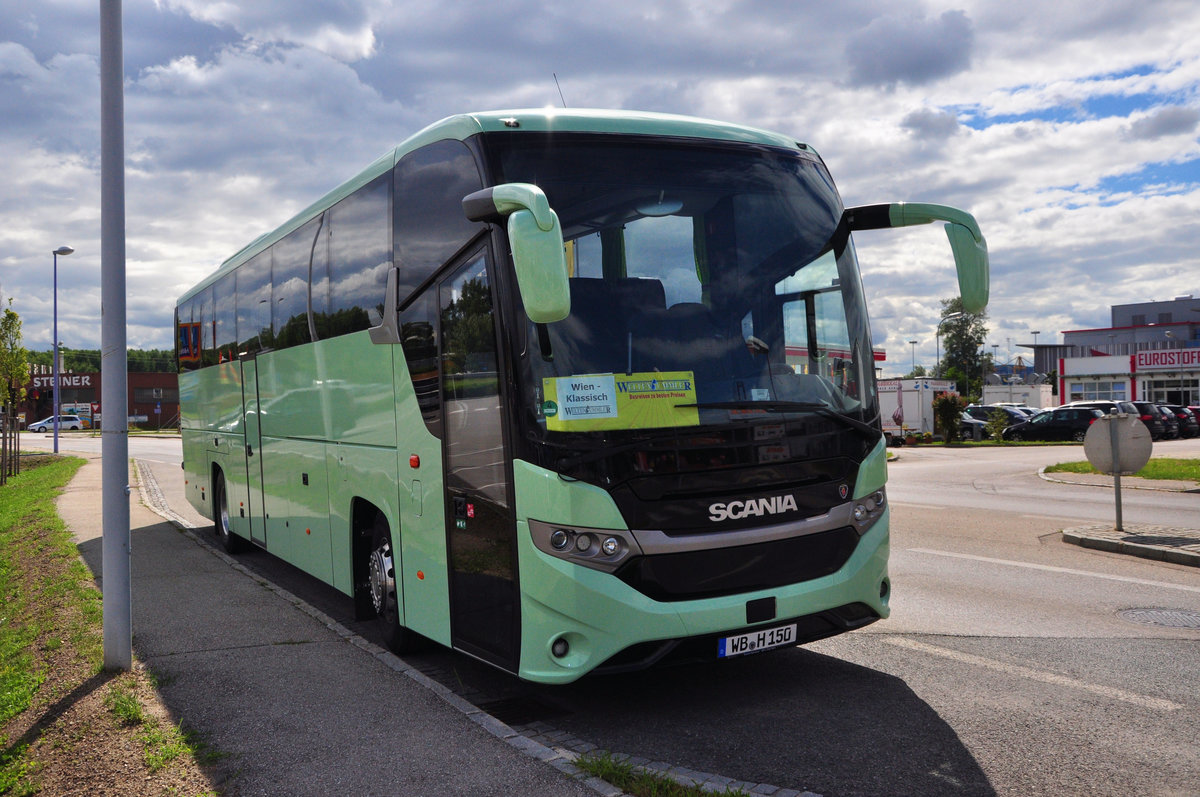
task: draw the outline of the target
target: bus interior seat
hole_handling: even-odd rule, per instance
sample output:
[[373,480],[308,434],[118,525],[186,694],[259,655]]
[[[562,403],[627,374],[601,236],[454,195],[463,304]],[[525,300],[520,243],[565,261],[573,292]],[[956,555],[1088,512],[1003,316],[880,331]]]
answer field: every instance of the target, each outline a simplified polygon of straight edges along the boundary
[[571,297],[571,310],[568,317],[547,327],[557,372],[561,375],[596,373],[624,373],[629,365],[629,336],[632,320],[642,315],[665,307],[665,293],[662,283],[655,279],[633,278],[607,280],[596,278],[573,278],[569,281]]

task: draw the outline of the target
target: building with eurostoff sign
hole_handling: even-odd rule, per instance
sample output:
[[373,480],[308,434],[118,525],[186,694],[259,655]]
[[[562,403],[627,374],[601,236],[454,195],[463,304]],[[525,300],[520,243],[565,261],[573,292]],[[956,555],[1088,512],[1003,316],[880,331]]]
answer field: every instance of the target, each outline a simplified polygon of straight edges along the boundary
[[1060,400],[1064,403],[1077,400],[1107,399],[1116,400],[1144,400],[1167,404],[1200,405],[1200,301],[1189,295],[1172,300],[1112,306],[1112,327],[1063,332],[1063,345],[1038,346],[1039,364],[1051,354],[1057,355]]

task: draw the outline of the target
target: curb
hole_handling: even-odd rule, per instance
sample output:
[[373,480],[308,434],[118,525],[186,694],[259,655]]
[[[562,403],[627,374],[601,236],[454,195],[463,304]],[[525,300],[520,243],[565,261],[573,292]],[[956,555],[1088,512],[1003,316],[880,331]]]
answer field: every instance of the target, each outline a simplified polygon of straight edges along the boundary
[[[135,459],[133,465],[140,495],[145,506],[168,521],[193,542],[244,575],[252,579],[285,601],[322,624],[348,643],[370,654],[390,669],[406,676],[430,691],[491,734],[527,756],[543,761],[569,777],[579,781],[604,797],[630,797],[617,787],[580,769],[574,762],[583,754],[608,752],[613,760],[629,764],[638,772],[649,772],[684,786],[694,786],[713,793],[739,789],[748,794],[778,797],[822,797],[816,793],[742,781],[715,774],[694,771],[667,763],[610,752],[539,723],[528,729],[533,736],[522,733],[466,700],[444,685],[432,679],[390,651],[365,639],[287,590],[259,577],[231,556],[200,539],[189,522],[170,508],[151,470]],[[551,746],[537,740],[552,734]]]
[[1090,526],[1062,530],[1063,542],[1087,548],[1140,557],[1152,560],[1195,567],[1200,567],[1200,552],[1144,541],[1148,539],[1192,540],[1191,544],[1200,545],[1200,535],[1172,535],[1172,530],[1160,527],[1141,527],[1136,531],[1117,531],[1110,526]]
[[[1200,492],[1200,486],[1185,487],[1181,486],[1164,486],[1152,484],[1139,484],[1137,477],[1124,477],[1121,484],[1122,490],[1127,489],[1179,493]],[[1096,487],[1111,489],[1115,488],[1113,484],[1066,478],[1057,473],[1052,475],[1047,473],[1044,466],[1038,470],[1038,477],[1047,482],[1077,486]]]

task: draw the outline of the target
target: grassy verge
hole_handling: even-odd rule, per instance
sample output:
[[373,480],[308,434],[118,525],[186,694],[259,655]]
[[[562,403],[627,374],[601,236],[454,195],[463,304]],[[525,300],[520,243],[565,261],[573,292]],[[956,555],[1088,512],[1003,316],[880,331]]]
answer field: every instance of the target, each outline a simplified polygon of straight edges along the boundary
[[714,795],[721,797],[751,797],[748,793],[740,789],[706,790],[698,786],[684,785],[657,773],[637,768],[623,761],[616,760],[607,752],[583,755],[575,762],[578,767],[589,774],[602,779],[634,797],[710,797]]
[[[1200,482],[1200,459],[1166,458],[1152,458],[1143,469],[1134,474],[1137,477],[1158,480],[1175,480]],[[1099,473],[1087,462],[1078,462],[1059,463],[1045,468],[1046,472]]]
[[[101,640],[88,630],[102,618],[99,594],[89,586],[91,576],[78,558],[60,519],[55,514],[53,499],[83,463],[79,459],[61,459],[39,467],[31,467],[9,481],[0,500],[0,594],[3,598],[0,614],[0,725],[28,708],[34,693],[46,678],[45,666],[39,666],[32,650],[38,641],[50,653],[69,642],[94,668],[100,661]],[[76,609],[64,617],[57,612],[64,603]],[[46,563],[57,566],[35,568],[33,563]]]
[[206,754],[202,744],[170,720],[155,691],[152,677],[138,664],[131,673],[103,673],[102,599],[89,570],[81,560],[70,533],[56,513],[54,501],[84,460],[46,455],[28,459],[21,472],[0,489],[0,795],[76,793],[137,794],[147,793],[202,794],[212,793],[200,767]]

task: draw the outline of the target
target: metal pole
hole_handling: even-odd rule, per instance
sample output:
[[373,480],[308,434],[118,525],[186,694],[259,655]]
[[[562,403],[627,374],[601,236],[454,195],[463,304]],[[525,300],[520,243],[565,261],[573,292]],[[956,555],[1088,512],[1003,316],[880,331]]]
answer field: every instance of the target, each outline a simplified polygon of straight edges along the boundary
[[102,558],[104,667],[108,670],[128,670],[132,668],[131,568],[129,486],[126,323],[124,161],[122,12],[120,0],[100,0],[101,95],[101,152],[102,382],[102,465],[103,533]]
[[1119,447],[1118,420],[1117,410],[1114,408],[1111,412],[1109,419],[1110,438],[1112,450],[1115,499],[1115,531],[1123,531],[1121,488],[1121,476],[1122,466]]
[[54,261],[53,270],[53,364],[52,412],[53,418],[53,453],[59,454],[59,400],[60,396],[59,389],[59,348],[57,326],[57,263],[58,249],[53,254]]

